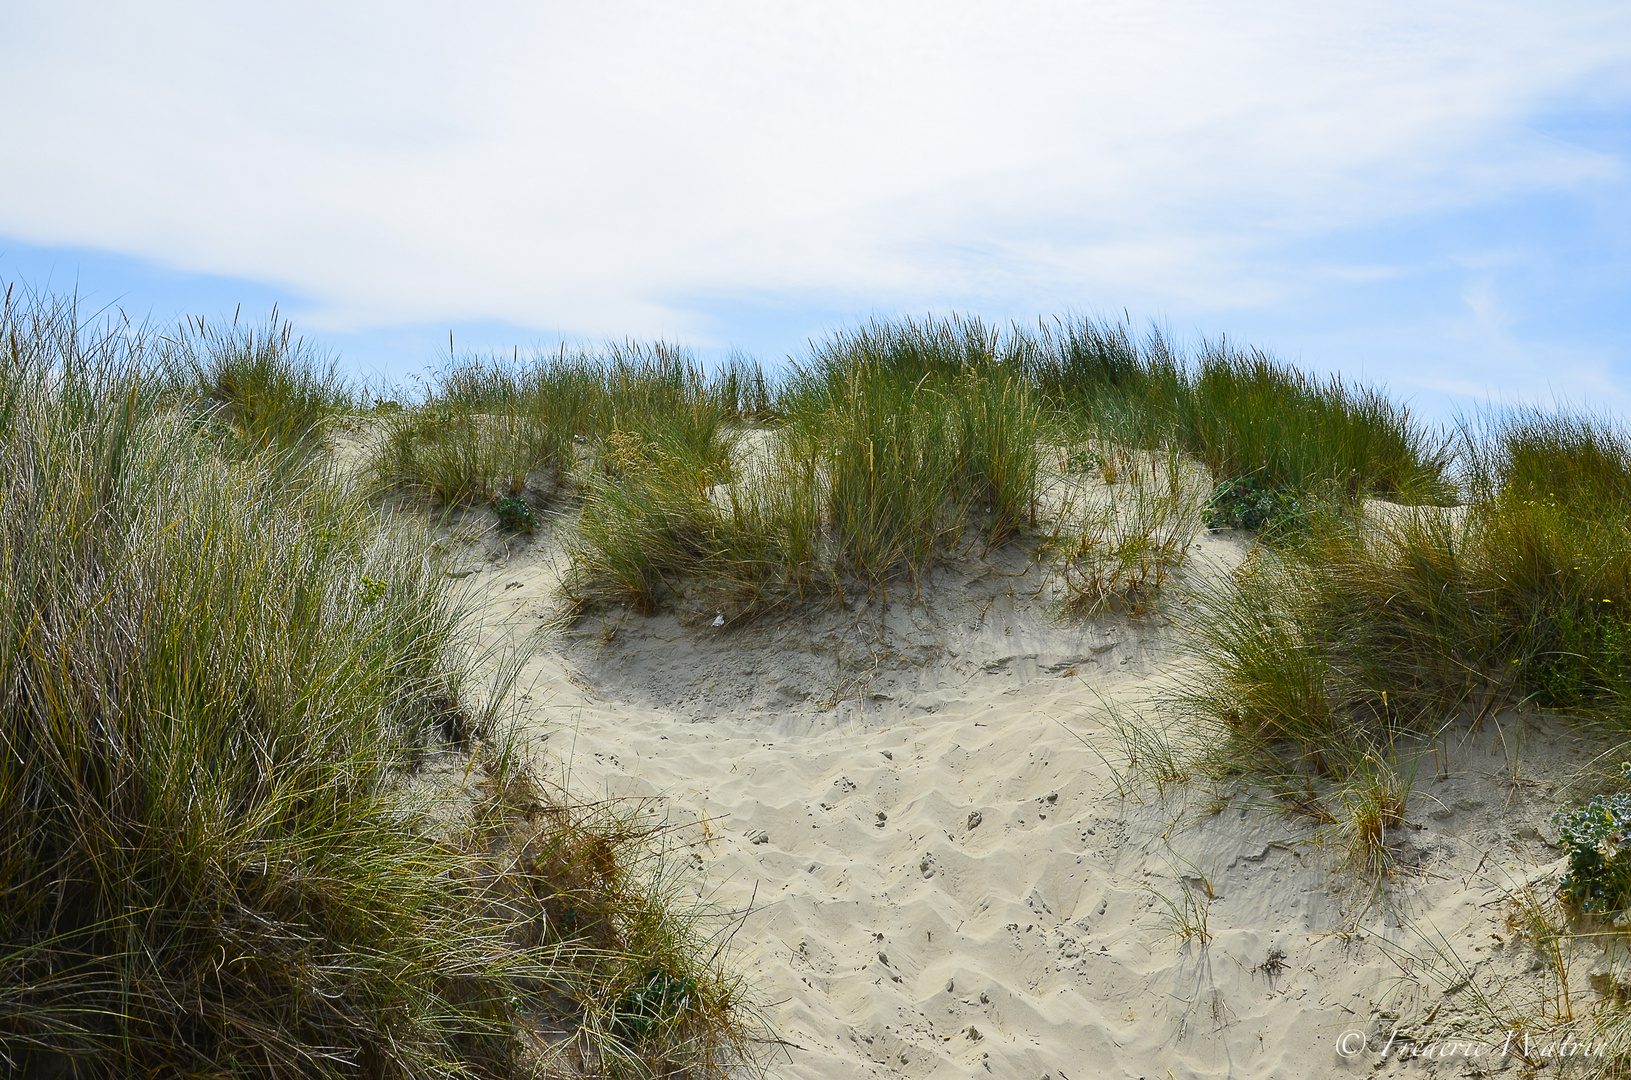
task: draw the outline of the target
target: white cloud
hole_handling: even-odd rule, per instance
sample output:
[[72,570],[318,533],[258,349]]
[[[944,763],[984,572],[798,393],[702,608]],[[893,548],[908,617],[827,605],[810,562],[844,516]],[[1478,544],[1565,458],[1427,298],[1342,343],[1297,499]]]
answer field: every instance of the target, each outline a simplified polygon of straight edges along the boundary
[[1147,296],[1201,311],[1271,306],[1297,294],[1303,269],[1251,270],[1254,252],[1321,233],[1620,177],[1618,159],[1533,134],[1529,119],[1582,91],[1624,101],[1631,71],[1631,9],[1622,3],[1102,3],[648,2],[588,4],[285,3],[269,9],[215,4],[55,4],[15,15],[0,44],[0,91],[11,106],[0,185],[0,232],[36,243],[87,245],[153,259],[178,268],[278,282],[315,299],[309,324],[340,329],[414,321],[489,318],[583,334],[701,331],[690,300],[747,293],[844,297],[879,306],[932,305],[973,297]]

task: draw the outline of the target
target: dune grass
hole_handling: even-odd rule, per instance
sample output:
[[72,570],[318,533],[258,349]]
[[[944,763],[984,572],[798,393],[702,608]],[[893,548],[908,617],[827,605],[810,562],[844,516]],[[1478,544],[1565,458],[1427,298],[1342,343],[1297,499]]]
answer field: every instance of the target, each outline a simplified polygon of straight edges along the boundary
[[806,457],[822,457],[827,465],[827,516],[836,533],[839,558],[867,576],[880,579],[899,566],[921,567],[938,547],[973,527],[985,533],[989,544],[1001,544],[1034,519],[1040,410],[1024,366],[1031,342],[1021,334],[1005,334],[970,318],[871,324],[853,331],[835,333],[815,346],[810,364],[796,370],[783,396],[782,409]]
[[[985,546],[1005,543],[1034,518],[1040,411],[1011,341],[975,321],[876,324],[818,343],[812,359],[778,388],[767,414],[776,420],[740,477],[729,463],[730,441],[716,439],[727,455],[724,469],[710,453],[663,435],[663,428],[610,429],[603,454],[616,462],[629,458],[625,445],[651,447],[635,466],[613,469],[589,486],[574,547],[574,590],[586,601],[624,600],[647,612],[667,603],[719,611],[735,618],[792,601],[841,596],[845,588],[872,589],[901,576],[915,578],[975,529]],[[724,378],[758,385],[763,378],[727,372]]]
[[[1206,514],[1209,524],[1252,528],[1264,540],[1239,572],[1170,610],[1200,654],[1201,667],[1165,696],[1164,722],[1188,731],[1181,772],[1262,782],[1334,836],[1357,871],[1377,879],[1391,872],[1389,845],[1406,813],[1416,754],[1451,721],[1514,706],[1553,709],[1623,741],[1631,728],[1631,438],[1617,422],[1576,411],[1511,411],[1489,415],[1445,436],[1429,432],[1378,390],[1296,372],[1257,351],[1210,344],[1188,359],[1158,330],[1139,340],[1123,325],[1077,319],[1045,327],[1030,370],[1069,443],[1090,445],[1079,466],[1100,471],[1113,492],[1139,454],[1174,450],[1203,463],[1217,486]],[[1137,610],[1141,584],[1161,563],[1136,527],[1126,544],[1111,525],[1137,517],[1118,512],[1083,521],[1079,548],[1065,547],[1062,570],[1078,604],[1096,612],[1117,604]],[[1406,506],[1366,504],[1376,497]]]
[[[744,988],[681,895],[662,832],[639,807],[581,806],[545,790],[502,745],[497,696],[473,692],[466,614],[447,592],[422,520],[386,513],[317,455],[329,419],[364,400],[281,321],[258,327],[192,325],[162,339],[125,326],[87,333],[70,303],[6,297],[0,389],[0,537],[7,562],[0,682],[7,752],[0,764],[1,1055],[9,1067],[109,1076],[170,1070],[337,1076],[508,1075],[536,1063],[539,1016],[571,1033],[554,1051],[590,1075],[718,1075],[754,1057]],[[562,488],[580,499],[568,586],[579,600],[729,619],[919,579],[935,564],[1032,534],[1085,614],[1140,613],[1181,564],[1206,500],[1193,476],[1292,501],[1300,519],[1232,578],[1173,612],[1197,642],[1202,667],[1171,703],[1213,741],[1215,760],[1298,794],[1325,784],[1325,817],[1361,871],[1382,875],[1412,788],[1396,748],[1436,732],[1450,716],[1529,702],[1625,733],[1631,712],[1631,435],[1612,421],[1579,413],[1510,411],[1439,440],[1383,395],[1219,344],[1188,358],[1158,332],[1139,341],[1122,325],[1062,320],[1033,335],[961,319],[876,323],[830,335],[782,382],[740,356],[711,376],[684,351],[662,343],[456,363],[433,378],[422,400],[379,413],[372,482],[446,506],[503,504],[518,522]],[[406,795],[416,761],[439,747],[470,755],[484,794],[467,828],[437,832]],[[1104,500],[1037,521],[1040,452],[1064,444],[1105,481]],[[1375,495],[1416,506],[1363,510]]]
[[686,846],[664,818],[655,799],[577,803],[539,782],[527,767],[510,769],[483,784],[486,847],[501,870],[488,881],[510,904],[536,915],[522,930],[521,944],[547,949],[560,958],[554,985],[574,1002],[579,1013],[571,1039],[554,1053],[576,1075],[721,1077],[751,1070],[761,1053],[755,1041],[768,1033],[748,1020],[754,1013],[745,978],[720,961],[739,922],[699,917],[694,899],[686,894],[694,881],[682,858]]
[[1145,613],[1187,559],[1191,542],[1201,527],[1204,491],[1198,489],[1187,460],[1178,454],[1128,455],[1101,444],[1100,449],[1080,452],[1083,467],[1096,466],[1107,482],[1108,493],[1100,502],[1067,502],[1058,520],[1053,544],[1059,551],[1058,571],[1074,611],[1091,616],[1108,613],[1135,615]]
[[1324,515],[1300,542],[1259,556],[1244,573],[1192,606],[1191,622],[1214,677],[1190,699],[1201,711],[1321,772],[1339,773],[1381,751],[1401,735],[1430,733],[1467,707],[1483,711],[1523,703],[1575,713],[1622,731],[1631,726],[1626,679],[1631,673],[1631,445],[1622,429],[1604,420],[1565,413],[1516,412],[1461,431],[1462,486],[1470,501],[1456,510],[1424,508],[1375,516]]
[[1190,393],[1187,360],[1175,350],[1164,333],[1155,330],[1140,343],[1125,322],[1061,317],[1041,324],[1035,349],[1029,353],[1028,366],[1037,389],[1046,400],[1061,408],[1063,420],[1082,419],[1090,421],[1098,436],[1130,448],[1148,450],[1166,446],[1182,423]]
[[0,640],[7,748],[0,765],[6,957],[0,1023],[7,1054],[40,1063],[55,1054],[115,1075],[168,1067],[334,1075],[371,1060],[382,1075],[445,1071],[459,1061],[500,1057],[508,1014],[505,965],[526,959],[482,947],[478,930],[433,883],[452,864],[398,823],[385,789],[394,764],[431,738],[468,730],[458,709],[457,614],[428,566],[316,471],[287,476],[274,459],[230,460],[159,409],[158,383],[123,365],[117,338],[75,348],[66,330],[46,345],[27,328],[5,374],[1,470],[8,624]]
[[[1367,495],[1440,502],[1451,494],[1446,449],[1380,392],[1308,376],[1259,354],[1210,345],[1191,361],[1158,332],[1139,342],[1123,325],[1060,320],[1033,334],[952,318],[873,323],[817,341],[757,415],[774,418],[770,467],[720,493],[729,478],[677,446],[661,454],[667,464],[591,486],[576,552],[576,593],[593,602],[624,598],[647,612],[682,597],[752,596],[747,606],[762,609],[776,592],[802,599],[876,587],[900,576],[914,579],[972,534],[984,550],[1006,543],[1037,521],[1038,446],[1044,439],[1121,448],[1103,461],[1198,459],[1224,491],[1259,491],[1297,513],[1327,503],[1352,510]],[[1178,566],[1195,525],[1191,498],[1154,497],[1154,485],[1141,485],[1129,508],[1149,519],[1141,529],[1085,520],[1073,531],[1062,571],[1082,610],[1141,609]],[[673,405],[625,426],[599,425],[606,461],[626,460],[629,446],[662,445],[651,433]]]
[[659,342],[614,344],[597,353],[561,350],[520,361],[469,357],[435,374],[420,404],[388,419],[385,435],[376,445],[371,468],[382,489],[416,492],[441,505],[477,504],[554,488],[578,474],[577,445],[603,450],[595,459],[602,471],[616,472],[635,458],[691,461],[721,474],[729,465],[726,419],[769,408],[764,375],[740,362],[712,381],[685,351]]
[[523,494],[535,473],[560,471],[572,459],[574,431],[587,391],[578,371],[561,366],[551,395],[539,395],[535,382],[513,366],[470,359],[440,372],[428,388],[423,403],[384,417],[383,431],[373,445],[369,469],[381,490],[410,492],[442,506],[478,504]]
[[[584,603],[627,602],[646,612],[672,606],[744,613],[911,580],[970,540],[986,551],[1036,525],[1040,443],[1094,441],[1149,460],[1197,459],[1224,491],[1258,492],[1297,512],[1330,501],[1350,508],[1374,493],[1416,501],[1448,498],[1448,454],[1381,393],[1303,374],[1260,354],[1209,345],[1192,361],[1158,332],[1139,342],[1123,325],[1060,320],[1033,334],[955,318],[876,322],[827,336],[778,384],[740,356],[709,378],[685,351],[660,343],[613,345],[597,353],[557,351],[525,362],[467,362],[437,376],[422,405],[393,418],[375,456],[375,473],[387,487],[418,489],[443,504],[478,503],[566,485],[582,496],[584,512],[571,540],[573,594]],[[1076,529],[1065,573],[1086,610],[1113,596],[1151,595],[1182,561],[1176,538],[1194,517],[1169,498],[1172,529]],[[744,424],[756,427],[750,475],[735,476]],[[557,479],[536,486],[527,478],[542,471]],[[1143,498],[1147,518],[1158,501]]]
[[569,455],[570,438],[562,439],[562,429],[552,429],[527,414],[477,412],[455,403],[433,402],[425,407],[391,415],[384,420],[385,429],[374,448],[374,475],[382,489],[416,494],[442,506],[481,504],[526,493],[530,483],[540,483],[538,474],[548,474],[542,483],[553,486],[553,473]]
[[1407,409],[1373,388],[1350,385],[1339,377],[1319,378],[1278,362],[1261,350],[1240,351],[1226,341],[1203,343],[1198,356],[1190,359],[1158,328],[1140,342],[1125,324],[1078,319],[1044,324],[1030,367],[1040,389],[1052,401],[1092,419],[1102,437],[1143,450],[1169,448],[1186,452],[1204,463],[1217,483],[1249,478],[1262,487],[1308,501],[1333,499],[1350,503],[1371,495],[1414,503],[1440,503],[1452,500],[1450,446],[1413,421]]
[[[1113,499],[1070,526],[1050,521],[1061,557],[1058,570],[1081,611],[1140,611],[1183,561],[1196,501],[1170,481],[1126,485],[1135,461],[1199,462],[1217,485],[1209,520],[1264,529],[1277,543],[1235,582],[1188,607],[1213,678],[1192,691],[1186,705],[1323,773],[1375,758],[1396,734],[1471,703],[1524,700],[1606,716],[1623,712],[1624,622],[1625,439],[1597,423],[1559,416],[1519,416],[1452,441],[1427,430],[1378,390],[1298,372],[1257,351],[1210,343],[1188,357],[1158,330],[1139,340],[1124,324],[1059,319],[1034,335],[955,318],[869,324],[822,339],[778,386],[741,358],[710,380],[680,349],[622,344],[595,355],[559,352],[522,365],[456,368],[397,423],[409,442],[428,447],[441,407],[463,418],[444,451],[449,476],[475,481],[462,492],[452,480],[433,486],[444,502],[517,492],[522,474],[456,458],[533,424],[539,441],[520,465],[571,461],[584,510],[570,540],[573,594],[587,603],[627,602],[646,612],[669,606],[729,618],[912,578],[967,543],[1001,545],[1036,523],[1038,444],[1050,438],[1093,445]],[[1372,496],[1432,508],[1462,498],[1467,507],[1366,520],[1359,507]],[[750,443],[741,443],[746,419],[759,422]]]
[[236,319],[225,327],[199,319],[184,323],[176,334],[163,340],[164,363],[182,401],[199,419],[250,449],[315,449],[322,442],[324,422],[336,414],[357,409],[361,396],[340,376],[335,362],[296,334],[274,309],[264,326],[242,325]]
[[[158,341],[130,329],[84,334],[70,305],[7,298],[0,394],[0,522],[9,572],[1,679],[9,754],[0,765],[6,951],[0,957],[0,1054],[43,1070],[70,1061],[89,1075],[208,1068],[308,1075],[503,1075],[519,1067],[538,1000],[569,1001],[573,1068],[616,1075],[715,1074],[752,1057],[742,991],[678,896],[656,831],[633,809],[581,807],[547,793],[494,742],[492,714],[472,711],[462,612],[444,591],[426,539],[327,473],[318,449],[328,419],[363,400],[280,321],[258,328],[194,326]],[[1523,703],[1566,712],[1625,737],[1631,709],[1631,436],[1615,422],[1581,413],[1512,411],[1438,437],[1378,390],[1309,374],[1221,342],[1187,355],[1159,331],[1137,339],[1124,324],[1061,319],[1032,334],[959,318],[874,323],[828,336],[780,382],[741,356],[710,376],[686,351],[661,343],[458,362],[434,376],[421,400],[379,413],[372,481],[447,506],[494,504],[521,522],[562,489],[582,503],[567,537],[573,598],[727,620],[919,580],[936,564],[1032,535],[1082,614],[1141,614],[1182,564],[1213,483],[1212,520],[1262,530],[1265,539],[1239,573],[1172,612],[1199,649],[1200,669],[1168,703],[1205,741],[1212,765],[1264,780],[1337,836],[1357,870],[1381,877],[1412,791],[1402,754],[1454,718]],[[433,836],[401,794],[416,759],[442,743],[470,748],[489,774],[478,822],[455,842]],[[1104,500],[1037,521],[1042,446],[1104,480]],[[1138,744],[1168,783],[1196,773],[1161,737]]]
[[[1302,530],[1311,513],[1350,518],[1364,498],[1379,495],[1406,502],[1446,502],[1454,494],[1447,447],[1379,391],[1306,375],[1258,352],[1210,344],[1189,358],[1159,331],[1140,341],[1122,324],[1060,319],[1034,334],[952,318],[872,323],[821,339],[779,384],[740,356],[709,378],[685,351],[660,343],[455,366],[433,380],[424,404],[393,419],[376,455],[376,474],[389,486],[417,488],[443,503],[481,502],[566,486],[582,497],[583,512],[569,539],[572,595],[585,604],[626,602],[647,613],[669,606],[730,618],[912,579],[971,540],[983,550],[1006,543],[1037,523],[1039,446],[1046,441],[1100,446],[1106,481],[1114,486],[1118,462],[1198,460],[1217,485],[1208,521],[1262,528],[1276,538]],[[1193,499],[1140,482],[1103,513],[1072,525],[1059,570],[1081,611],[1142,610],[1179,567],[1196,524]],[[527,478],[545,470],[556,482],[534,485]]]
[[1441,503],[1454,494],[1445,476],[1451,462],[1448,447],[1413,423],[1407,410],[1376,388],[1350,386],[1338,376],[1321,379],[1282,365],[1257,349],[1244,353],[1221,344],[1205,346],[1193,373],[1180,434],[1187,449],[1198,457],[1218,480],[1249,475],[1266,486],[1309,496],[1330,490],[1347,502],[1371,495],[1411,503]]
[[774,420],[777,414],[776,387],[757,360],[734,352],[713,376],[711,392],[728,419],[736,421],[752,420],[763,421]]
[[[576,858],[516,862],[487,841],[531,812],[506,803],[481,810],[474,832],[451,835],[417,810],[405,782],[428,748],[473,753],[499,790],[513,791],[521,768],[494,729],[501,696],[473,695],[466,613],[448,592],[429,537],[377,511],[277,420],[298,410],[233,409],[200,428],[152,340],[127,327],[81,328],[71,302],[8,296],[0,321],[0,533],[4,627],[0,637],[0,1063],[20,1075],[508,1076],[530,1072],[540,1016],[594,1042],[578,1059],[591,1075],[716,1075],[750,1048],[721,952],[684,922],[676,893],[646,869],[649,835],[583,810],[544,815],[527,842],[593,850],[598,877],[574,886]],[[601,904],[614,933],[597,937],[551,916],[548,902],[568,888]],[[685,993],[638,996],[654,972]],[[233,427],[231,446],[214,436],[216,419]],[[284,343],[272,366],[302,362]]]

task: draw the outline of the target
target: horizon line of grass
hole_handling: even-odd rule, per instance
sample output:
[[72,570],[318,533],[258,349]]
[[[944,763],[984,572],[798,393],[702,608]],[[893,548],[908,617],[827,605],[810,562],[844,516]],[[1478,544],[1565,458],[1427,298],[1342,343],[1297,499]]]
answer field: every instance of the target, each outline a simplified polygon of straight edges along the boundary
[[[1206,344],[1197,360],[1185,357],[1157,332],[1137,343],[1125,325],[1058,320],[1033,333],[955,316],[944,319],[877,321],[811,343],[809,357],[775,381],[756,363],[737,356],[711,379],[687,351],[662,343],[622,343],[604,349],[456,362],[427,385],[423,403],[387,417],[373,453],[373,474],[382,489],[418,491],[445,507],[521,498],[537,511],[565,489],[585,504],[574,543],[573,594],[586,603],[622,600],[648,612],[673,603],[749,612],[881,585],[898,575],[915,579],[974,529],[988,550],[1036,523],[1037,441],[1109,440],[1157,457],[1178,452],[1201,460],[1217,485],[1259,484],[1291,508],[1331,501],[1351,508],[1375,493],[1406,501],[1444,501],[1452,491],[1444,447],[1379,392],[1305,375],[1256,352]],[[772,445],[742,479],[732,475],[744,422],[770,428]],[[1138,576],[1166,572],[1143,559]],[[1095,572],[1080,583],[1109,581]]]

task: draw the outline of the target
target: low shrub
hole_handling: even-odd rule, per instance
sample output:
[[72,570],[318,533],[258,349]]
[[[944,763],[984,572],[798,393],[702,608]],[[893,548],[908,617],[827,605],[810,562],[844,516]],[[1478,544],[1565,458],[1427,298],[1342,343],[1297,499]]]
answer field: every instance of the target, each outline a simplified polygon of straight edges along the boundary
[[494,501],[492,508],[502,527],[510,531],[531,533],[537,522],[536,515],[531,507],[524,499],[514,496],[505,496]]
[[1306,523],[1307,512],[1302,501],[1293,493],[1285,489],[1267,487],[1250,475],[1224,481],[1216,486],[1203,513],[1203,520],[1208,527],[1245,529],[1272,537],[1294,533]]
[[[1597,796],[1584,805],[1558,812],[1553,819],[1569,861],[1569,868],[1560,880],[1558,890],[1561,899],[1576,910],[1589,913],[1612,914],[1631,909],[1631,827],[1631,794],[1623,793]],[[1631,779],[1631,763],[1623,763],[1620,770],[1622,779]]]

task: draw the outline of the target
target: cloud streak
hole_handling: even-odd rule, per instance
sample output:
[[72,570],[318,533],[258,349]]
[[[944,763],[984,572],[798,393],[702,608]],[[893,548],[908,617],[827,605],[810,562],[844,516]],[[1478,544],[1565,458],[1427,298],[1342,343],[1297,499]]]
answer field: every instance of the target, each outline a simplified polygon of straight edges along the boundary
[[574,334],[719,333],[707,310],[745,297],[834,307],[1044,309],[1078,297],[1118,297],[1196,316],[1275,310],[1356,275],[1374,281],[1418,273],[1405,258],[1296,262],[1286,253],[1322,240],[1541,195],[1582,198],[1627,184],[1624,156],[1541,131],[1538,119],[1575,102],[1622,108],[1631,93],[1631,15],[1623,3],[1356,3],[861,3],[785,4],[756,2],[435,5],[407,3],[279,5],[279,19],[225,5],[162,3],[123,8],[65,2],[18,14],[0,49],[0,90],[12,104],[6,169],[0,170],[0,233],[35,244],[92,246],[191,271],[278,283],[311,301],[310,324],[336,330],[479,318]]

